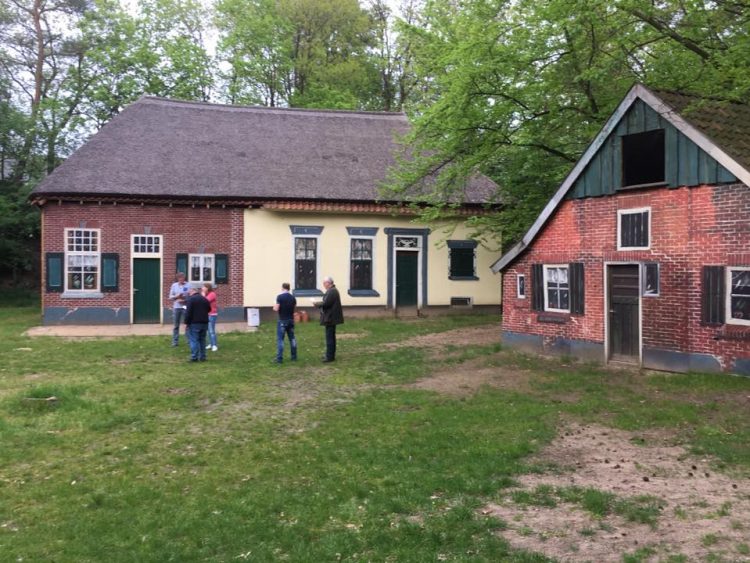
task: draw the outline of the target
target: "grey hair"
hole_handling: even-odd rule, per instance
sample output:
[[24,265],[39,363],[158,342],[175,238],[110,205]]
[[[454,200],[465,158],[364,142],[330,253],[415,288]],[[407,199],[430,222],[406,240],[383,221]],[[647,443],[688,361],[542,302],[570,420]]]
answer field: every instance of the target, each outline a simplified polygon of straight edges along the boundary
[[329,282],[332,284],[334,284],[334,281],[332,277],[328,276],[326,276],[325,278],[324,276],[323,282]]

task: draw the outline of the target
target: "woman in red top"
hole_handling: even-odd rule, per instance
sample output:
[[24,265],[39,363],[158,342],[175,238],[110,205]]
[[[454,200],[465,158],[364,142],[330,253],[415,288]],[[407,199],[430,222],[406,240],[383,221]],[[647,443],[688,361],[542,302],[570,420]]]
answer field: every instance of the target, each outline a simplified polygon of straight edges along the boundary
[[204,296],[210,303],[209,322],[208,326],[209,344],[205,347],[214,351],[218,351],[216,331],[216,323],[218,314],[217,309],[217,298],[216,293],[210,282],[205,282],[202,292]]

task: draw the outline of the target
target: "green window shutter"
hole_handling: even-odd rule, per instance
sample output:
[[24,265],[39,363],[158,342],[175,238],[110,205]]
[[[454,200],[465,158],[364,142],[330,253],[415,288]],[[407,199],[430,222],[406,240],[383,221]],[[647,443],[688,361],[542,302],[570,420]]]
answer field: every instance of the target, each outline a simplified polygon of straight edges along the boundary
[[215,254],[215,282],[218,284],[228,284],[228,254]]
[[63,273],[64,253],[60,252],[50,252],[45,254],[46,288],[46,292],[63,292],[64,288],[63,279]]
[[176,268],[175,273],[182,272],[189,280],[188,271],[188,254],[184,253],[178,253],[176,256]]
[[531,264],[531,270],[532,310],[537,311],[544,311],[544,289],[543,266],[542,264]]
[[102,267],[102,292],[119,292],[119,254],[115,253],[103,253],[101,256]]
[[584,303],[585,299],[584,263],[569,263],[570,301],[571,313],[583,315],[585,311],[585,307]]
[[702,312],[702,322],[706,324],[724,324],[725,320],[725,268],[722,266],[704,266],[702,272],[702,293],[701,306]]

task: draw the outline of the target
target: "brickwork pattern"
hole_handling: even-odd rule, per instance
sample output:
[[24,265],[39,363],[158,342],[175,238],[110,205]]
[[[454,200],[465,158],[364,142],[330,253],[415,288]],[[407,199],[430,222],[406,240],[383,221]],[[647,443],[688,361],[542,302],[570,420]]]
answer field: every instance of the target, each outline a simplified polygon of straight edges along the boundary
[[48,252],[62,252],[65,248],[64,232],[66,228],[80,228],[101,229],[100,253],[119,253],[119,291],[105,294],[97,298],[66,298],[60,293],[42,292],[42,307],[131,307],[131,234],[163,235],[162,268],[162,306],[168,308],[172,305],[166,298],[176,273],[176,254],[181,253],[227,254],[229,258],[229,284],[217,286],[221,308],[243,306],[243,209],[197,206],[156,206],[127,204],[63,203],[49,203],[42,209],[42,288],[45,287],[44,255]]
[[[550,344],[558,337],[603,343],[605,338],[605,263],[656,262],[660,263],[660,294],[656,297],[641,297],[643,347],[690,353],[714,354],[725,369],[730,369],[735,358],[750,358],[750,327],[737,325],[705,326],[701,324],[701,272],[704,265],[750,266],[750,189],[742,184],[671,189],[662,188],[595,198],[565,200],[529,249],[504,272],[503,293],[503,330],[543,336],[545,344]],[[537,322],[537,313],[531,310],[531,265],[535,263],[553,264],[583,261],[585,272],[585,315],[564,315],[564,323]],[[649,250],[627,251],[617,249],[617,210],[651,207],[651,237]],[[527,282],[527,299],[517,299],[516,274],[525,274]]]

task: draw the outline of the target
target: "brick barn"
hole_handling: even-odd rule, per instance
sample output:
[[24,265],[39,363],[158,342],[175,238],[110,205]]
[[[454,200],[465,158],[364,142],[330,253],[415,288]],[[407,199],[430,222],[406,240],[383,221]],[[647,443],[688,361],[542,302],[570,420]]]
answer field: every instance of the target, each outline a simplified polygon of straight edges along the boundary
[[269,315],[282,282],[289,282],[303,307],[322,294],[322,278],[328,274],[335,278],[348,314],[392,314],[397,309],[416,311],[485,308],[500,311],[500,285],[489,269],[497,254],[472,238],[466,217],[487,212],[484,204],[498,186],[480,175],[467,182],[456,216],[443,226],[414,223],[415,214],[397,201],[380,201],[379,189],[402,147],[397,141],[410,127],[404,114],[228,106],[145,97],[124,109],[33,190],[30,200],[41,209],[43,270],[42,306],[43,324],[171,323],[172,311],[166,296],[177,271],[185,272],[192,286],[210,282],[218,287],[220,321],[242,321],[248,307],[261,309],[261,317]]
[[647,368],[672,371],[728,372],[750,376],[750,106],[654,90],[635,84],[523,238],[491,267],[496,272],[503,272],[503,340],[506,345],[533,351],[569,355],[582,359],[638,365]]

